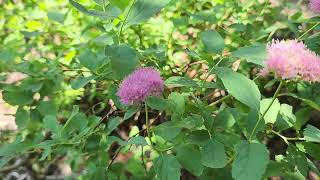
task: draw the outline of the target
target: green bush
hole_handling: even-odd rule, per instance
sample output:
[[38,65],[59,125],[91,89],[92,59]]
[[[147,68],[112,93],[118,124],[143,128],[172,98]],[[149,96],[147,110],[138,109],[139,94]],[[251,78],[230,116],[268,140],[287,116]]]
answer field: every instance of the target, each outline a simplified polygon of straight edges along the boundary
[[[18,109],[14,115],[17,129],[11,133],[1,132],[0,159],[0,173],[5,177],[8,173],[7,167],[15,163],[22,156],[37,179],[46,178],[49,166],[61,159],[71,167],[72,174],[64,179],[159,179],[163,180],[184,179],[221,179],[254,180],[278,176],[288,179],[306,179],[310,173],[319,176],[320,126],[319,122],[320,100],[320,81],[310,83],[300,74],[290,79],[279,74],[262,76],[261,70],[266,67],[268,48],[273,39],[287,40],[292,39],[302,42],[312,51],[319,53],[319,18],[309,8],[308,2],[253,0],[242,1],[226,0],[101,0],[87,1],[45,0],[41,1],[0,1],[0,85],[4,102]],[[149,97],[142,102],[128,105],[123,104],[117,93],[121,82],[139,67],[152,67],[160,72],[165,86],[162,95]],[[27,75],[24,79],[10,84],[6,83],[7,76],[14,71]],[[313,69],[315,78],[319,78],[320,58],[314,54],[316,60]],[[285,64],[293,63],[296,51],[292,49],[292,55]],[[135,88],[133,82],[129,87]]]

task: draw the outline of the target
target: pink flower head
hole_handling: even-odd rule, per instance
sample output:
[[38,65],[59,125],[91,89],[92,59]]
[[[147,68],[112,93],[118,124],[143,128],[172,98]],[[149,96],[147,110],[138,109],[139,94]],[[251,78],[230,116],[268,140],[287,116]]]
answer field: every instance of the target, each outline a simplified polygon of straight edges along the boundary
[[310,6],[311,10],[317,13],[320,13],[320,0],[310,0]]
[[265,75],[272,71],[276,76],[285,79],[296,79],[296,78],[311,82],[320,82],[320,57],[306,47],[305,44],[296,40],[288,40],[284,41],[274,40],[267,45],[267,57],[265,63],[265,67],[262,71],[261,74]]
[[150,67],[146,67],[144,68],[140,68],[136,70],[131,74],[124,79],[120,85],[117,94],[120,98],[121,102],[126,105],[130,105],[140,103],[144,101],[147,97],[152,96],[160,96],[163,91],[164,87],[164,83],[159,73],[156,69]]

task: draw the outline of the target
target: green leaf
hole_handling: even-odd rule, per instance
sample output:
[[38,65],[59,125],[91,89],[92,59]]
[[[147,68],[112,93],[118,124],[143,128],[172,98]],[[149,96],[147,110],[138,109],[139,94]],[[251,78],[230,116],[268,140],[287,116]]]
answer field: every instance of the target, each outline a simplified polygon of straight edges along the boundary
[[50,146],[47,147],[46,146],[42,152],[41,157],[38,159],[41,161],[45,160],[52,152],[52,150]]
[[316,164],[316,162],[312,161],[311,160],[307,158],[308,165],[309,167],[309,171],[312,172],[313,172],[319,176],[320,175],[320,171]]
[[[87,126],[88,122],[88,120],[85,114],[81,112],[80,112],[76,114],[72,117],[70,119],[66,125],[65,129],[64,129],[65,131],[63,132],[67,132],[69,133],[74,131],[79,132],[83,132]],[[85,130],[84,132],[86,132]]]
[[78,60],[79,60],[81,65],[82,65],[90,70],[94,71],[97,67],[99,62],[98,63],[97,56],[90,50],[86,50],[82,52],[81,52],[79,56],[78,55]]
[[209,31],[205,31],[200,34],[201,41],[202,41],[205,47],[206,52],[210,53],[221,54],[225,46],[225,43],[223,38],[217,31],[211,30],[207,30]]
[[[141,180],[146,178],[149,174],[145,174],[145,170],[143,164],[136,161],[137,160],[130,159],[128,163],[127,165],[126,163],[126,167],[130,174],[130,178],[135,179],[141,179]],[[125,177],[124,173],[122,173],[121,176]],[[154,174],[154,171],[151,172]],[[119,178],[122,179],[124,178]],[[107,179],[109,179],[108,177]]]
[[145,0],[135,0],[133,6],[132,4],[131,10],[129,10],[127,18],[125,24],[126,27],[137,24],[139,24],[142,22],[147,20],[153,16],[169,3],[172,0],[159,0],[155,1]]
[[59,134],[59,133],[61,129],[61,125],[59,125],[57,120],[55,116],[51,115],[47,115],[49,116],[45,116],[43,120],[43,124],[44,128],[49,130],[53,133],[55,134]]
[[80,11],[84,13],[87,13],[87,9],[82,5],[72,0],[69,0],[70,4]]
[[204,168],[201,161],[201,154],[199,150],[195,148],[191,145],[183,145],[177,148],[177,157],[181,165],[186,169],[192,174],[196,176],[200,176],[202,173]]
[[108,124],[107,127],[107,133],[105,134],[109,134],[118,127],[118,125],[122,123],[122,118],[118,117],[113,117],[115,118],[110,119]]
[[88,120],[85,114],[80,112],[81,113],[78,113],[71,117],[69,117],[68,124],[66,124],[64,131],[65,132],[69,133],[73,131],[80,131],[84,129],[88,123]]
[[168,100],[170,100],[170,105],[172,109],[171,110],[172,112],[182,115],[184,113],[185,109],[185,101],[184,96],[179,93],[175,92],[171,93],[168,97]]
[[299,171],[294,171],[296,172],[287,172],[282,176],[289,180],[305,180],[306,178],[306,177],[302,175]]
[[236,122],[234,117],[229,108],[226,108],[217,115],[214,120],[213,125],[214,128],[219,128],[224,130],[229,128],[233,127],[233,126],[235,123]]
[[176,157],[171,154],[163,154],[165,155],[160,155],[154,162],[154,169],[158,178],[161,180],[180,180],[181,172],[180,173],[181,166],[178,161]]
[[196,82],[195,81],[191,79],[186,77],[173,76],[169,78],[165,81],[165,85],[170,88],[181,87],[196,87],[198,86]]
[[260,121],[255,130],[254,132],[255,125],[258,123],[259,117],[259,112],[255,110],[251,109],[247,116],[243,118],[244,122],[244,124],[242,124],[242,126],[244,130],[244,134],[247,138],[251,138],[250,137],[252,133],[252,137],[256,137],[255,136],[258,132],[263,130],[265,127],[265,123],[262,121]]
[[57,109],[55,105],[54,105],[52,101],[41,101],[38,106],[37,109],[40,113],[40,114],[44,116],[49,115],[56,115],[57,113]]
[[124,9],[128,6],[131,1],[132,0],[109,0],[110,4],[119,8],[122,10],[126,10]]
[[297,147],[291,144],[290,144],[287,150],[287,156],[289,164],[293,164],[291,165],[296,166],[300,173],[305,177],[307,176],[309,170],[308,163],[307,159],[304,153],[300,151],[299,150]]
[[147,146],[148,144],[144,137],[140,136],[136,136],[138,137],[134,137],[127,141],[129,142],[125,143],[128,145],[132,145],[134,144],[136,145]]
[[85,7],[77,2],[73,0],[69,0],[70,4],[78,10],[85,14],[92,16],[101,18],[105,19],[110,18],[115,18],[121,13],[118,11],[107,11],[105,12],[93,10],[89,10]]
[[65,19],[65,15],[61,13],[54,11],[48,11],[47,14],[48,18],[54,21],[56,21],[62,24],[63,24]]
[[111,62],[111,66],[113,71],[117,77],[121,79],[129,74],[135,69],[139,62],[138,56],[136,51],[132,48],[126,45],[122,45],[116,46],[118,45],[113,45],[106,48],[106,55],[110,58]]
[[217,134],[213,134],[213,137],[218,141],[224,144],[225,147],[233,149],[235,144],[239,143],[242,139],[243,138],[239,136],[241,135],[229,134],[215,133]]
[[232,168],[232,175],[235,180],[256,180],[261,179],[264,173],[265,172],[269,161],[269,157],[267,149],[264,144],[253,143],[249,143],[245,141],[243,141],[238,144],[235,146],[236,155]]
[[231,167],[229,166],[225,166],[227,167],[214,169],[210,168],[205,168],[203,174],[198,178],[196,179],[203,180],[233,180],[231,173]]
[[106,134],[106,140],[101,139],[100,142],[100,149],[109,150],[113,143],[117,142],[118,144],[122,146],[126,145],[127,142],[122,140],[121,138],[109,135],[108,137]]
[[285,161],[276,162],[272,160],[270,160],[266,171],[264,175],[264,177],[269,178],[267,177],[276,176],[285,176],[286,172],[290,172],[291,170],[290,165]]
[[14,91],[4,91],[3,94],[3,98],[5,102],[11,105],[25,105],[30,104],[33,100],[33,93],[29,91],[25,91],[18,90]]
[[273,79],[271,80],[266,84],[264,85],[264,89],[271,88],[273,87],[278,80],[277,79]]
[[193,131],[191,133],[187,134],[185,139],[187,143],[191,144],[200,145],[204,145],[210,137],[209,132],[206,130],[197,130]]
[[193,114],[189,116],[188,116],[181,121],[177,122],[177,126],[181,128],[192,129],[203,126],[204,122],[204,120],[201,115]]
[[222,168],[227,165],[227,157],[225,151],[224,145],[216,140],[211,139],[206,142],[204,147],[201,150],[202,165],[212,168]]
[[308,99],[300,98],[299,97],[300,100],[314,109],[320,112],[320,105]]
[[[280,108],[281,106],[278,99],[275,99],[275,100],[270,108],[266,114],[265,113],[264,119],[266,124],[269,123],[274,124],[276,122],[278,114],[279,114]],[[263,99],[260,104],[260,113],[262,114],[268,107],[272,101],[272,99],[270,98],[268,99]]]
[[0,62],[10,63],[14,62],[14,61],[19,55],[15,50],[11,49],[4,49],[6,50],[1,50],[0,53]]
[[96,4],[97,3],[99,5],[103,6],[104,4],[105,6],[104,1],[105,0],[94,0]]
[[20,153],[29,149],[35,146],[33,145],[35,144],[31,144],[31,142],[27,143],[28,142],[23,142],[19,143],[17,142],[13,142],[15,143],[5,144],[1,144],[0,147],[0,156],[8,156],[6,157],[10,156]]
[[297,148],[301,151],[308,154],[316,159],[320,159],[320,148],[319,144],[308,142],[298,142],[300,143],[296,143]]
[[215,82],[206,82],[203,84],[203,88],[210,89],[224,89],[222,85],[222,84]]
[[22,144],[12,143],[8,144],[1,144],[0,147],[0,156],[8,157],[15,154],[16,153],[20,152],[16,150],[20,149],[18,150],[24,150],[24,147],[23,149]]
[[284,95],[290,96],[296,98],[300,100],[309,106],[318,111],[320,111],[320,105],[319,105],[311,100],[302,98],[297,96],[297,95],[291,93],[287,93]]
[[113,35],[107,34],[103,34],[99,36],[98,36],[94,39],[93,40],[94,43],[101,46],[112,45],[114,42],[112,36]]
[[254,45],[252,46],[246,47],[242,47],[237,50],[232,52],[231,56],[237,58],[241,58],[245,59],[249,62],[262,66],[264,66],[264,61],[266,58],[266,45]]
[[[20,33],[24,35],[25,37],[29,38],[37,36],[41,34],[41,32],[35,31],[22,31],[24,30],[20,31]],[[1,52],[0,54],[0,61],[1,59]]]
[[146,101],[147,105],[153,109],[161,111],[165,110],[168,106],[168,104],[167,100],[166,100],[161,97],[157,96],[151,96],[153,97],[149,97]]
[[28,118],[30,117],[28,112],[22,108],[18,108],[18,109],[15,116],[15,121],[17,125],[19,128],[20,129],[25,127],[28,123],[30,119]]
[[292,106],[291,106],[287,104],[281,104],[280,111],[279,110],[279,115],[276,122],[275,121],[275,125],[278,129],[280,131],[293,127],[296,121],[296,118],[294,114],[293,115],[293,110]]
[[304,131],[304,137],[307,142],[315,142],[320,143],[320,130],[317,128],[311,125],[307,125],[307,127]]
[[[69,135],[67,134],[69,133],[73,130],[79,125],[82,120],[82,119],[75,119],[75,118],[79,113],[79,106],[75,105],[74,105],[72,109],[72,111],[69,117],[66,122],[63,126],[63,129],[61,130],[61,134],[65,135]],[[80,114],[84,115],[83,113]],[[76,122],[74,121],[76,120]]]
[[124,116],[123,120],[126,120],[130,118],[137,113],[140,109],[140,107],[138,106],[130,106],[126,111],[126,112]]
[[294,125],[294,128],[299,131],[300,129],[301,131],[302,126],[305,125],[310,118],[312,109],[308,107],[307,108],[303,108],[299,109],[296,113],[295,111],[296,121]]
[[117,96],[118,86],[114,84],[111,84],[109,88],[108,89],[108,97],[106,98],[112,99],[112,100],[115,104],[116,107],[121,109],[125,109],[125,106],[120,102],[120,98]]
[[161,137],[165,140],[169,141],[173,139],[181,132],[181,128],[180,128],[172,122],[170,121],[163,123],[156,127],[151,130],[157,135]]
[[89,76],[85,77],[81,76],[71,81],[71,85],[72,89],[76,89],[75,90],[82,88],[92,80],[96,77],[94,76]]
[[257,86],[254,82],[243,75],[234,71],[230,69],[221,67],[222,68],[216,68],[215,72],[216,72],[217,76],[221,79],[227,91],[234,97],[241,102],[252,108],[256,110],[260,110],[260,103],[261,95],[259,90]]

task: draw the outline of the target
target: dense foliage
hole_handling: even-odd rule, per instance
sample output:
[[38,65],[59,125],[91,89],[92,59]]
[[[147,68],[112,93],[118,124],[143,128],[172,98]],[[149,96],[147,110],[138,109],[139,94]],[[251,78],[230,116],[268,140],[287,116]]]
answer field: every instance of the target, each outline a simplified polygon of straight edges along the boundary
[[[320,83],[320,58],[314,53],[320,53],[320,20],[317,16],[317,0],[310,7],[308,1],[272,0],[108,0],[78,1],[74,0],[0,1],[0,86],[5,103],[17,108],[15,115],[17,130],[10,132],[1,132],[0,159],[0,173],[5,177],[12,169],[7,167],[20,161],[32,172],[35,179],[45,179],[54,175],[48,169],[59,160],[71,166],[72,173],[63,179],[156,179],[164,180],[189,179],[222,179],[255,180],[278,176],[287,179],[304,179],[320,175]],[[9,84],[5,79],[14,72],[25,74],[23,79]],[[152,67],[146,72],[140,67]],[[293,68],[298,72],[291,74]],[[156,73],[161,75],[163,83]],[[271,39],[285,40],[280,42]],[[120,93],[119,87],[124,88]]]

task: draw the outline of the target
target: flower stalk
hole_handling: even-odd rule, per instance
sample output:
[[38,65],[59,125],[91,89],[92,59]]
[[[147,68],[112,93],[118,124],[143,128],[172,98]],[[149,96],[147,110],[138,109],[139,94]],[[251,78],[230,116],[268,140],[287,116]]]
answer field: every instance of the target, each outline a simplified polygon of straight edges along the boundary
[[253,136],[255,133],[257,128],[261,121],[267,113],[272,106],[274,102],[278,96],[278,94],[279,94],[282,87],[284,83],[284,80],[281,80],[279,85],[272,99],[272,100],[268,106],[259,118],[255,125],[253,130],[251,134],[250,133],[249,141],[251,141]]

